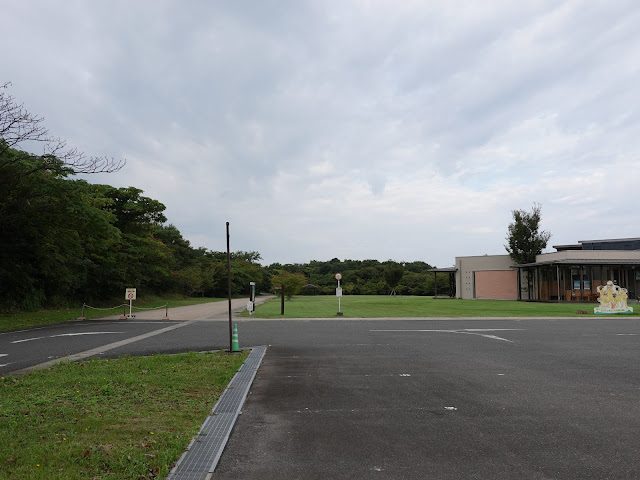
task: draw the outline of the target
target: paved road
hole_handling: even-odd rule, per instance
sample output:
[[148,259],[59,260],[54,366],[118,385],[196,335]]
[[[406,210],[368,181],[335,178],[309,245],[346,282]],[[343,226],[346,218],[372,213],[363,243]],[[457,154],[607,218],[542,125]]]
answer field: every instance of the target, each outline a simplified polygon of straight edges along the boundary
[[[129,346],[128,351],[134,354],[145,353],[135,344],[149,338],[156,337],[166,347],[166,351],[175,351],[174,342],[185,345],[184,350],[192,350],[196,347],[182,341],[179,330],[195,322],[205,323],[214,322],[227,327],[215,339],[208,336],[198,341],[198,350],[207,350],[224,348],[225,341],[228,349],[228,302],[224,301],[169,309],[169,321],[161,320],[165,315],[165,310],[138,311],[134,319],[120,320],[118,315],[99,320],[67,323],[12,332],[0,332],[0,375],[25,373],[35,366],[46,366],[64,359],[74,360],[90,356],[103,355],[116,348]],[[232,311],[237,312],[246,308],[247,299],[233,299],[232,304]],[[265,296],[257,298],[257,303],[261,303],[273,297]]]
[[[132,309],[136,319],[153,320],[162,320],[167,312],[170,320],[190,321],[191,320],[211,320],[228,319],[228,301],[226,300],[172,308],[166,312],[164,308],[149,310],[140,310]],[[245,311],[248,299],[232,299],[232,312],[240,312]],[[256,297],[256,304],[258,305],[275,297],[271,295],[265,295]],[[112,315],[104,318],[111,319],[118,319],[121,315]],[[127,306],[127,313],[130,311]]]
[[[238,320],[242,346],[262,344],[270,345],[250,395],[214,475],[213,479],[326,479],[415,478],[438,479],[638,479],[640,470],[640,322],[632,318],[602,318],[594,319],[499,320],[469,319],[410,320]],[[153,353],[204,347],[213,339],[225,336],[225,322],[192,322],[170,344],[157,335],[136,343],[137,352]],[[110,355],[133,353],[132,345],[109,351]]]
[[[633,318],[531,320],[442,319],[434,320],[278,320],[238,319],[241,346],[270,345],[239,421],[214,475],[214,479],[338,478],[517,479],[636,479],[640,470],[640,322]],[[104,355],[135,354],[225,348],[229,339],[227,321],[214,319],[153,325],[149,322],[96,322],[91,328],[105,329],[122,324],[132,328],[128,336],[141,337],[105,351]],[[90,342],[92,335],[68,337]],[[21,343],[25,349],[41,340]],[[68,341],[67,337],[55,337],[51,342]],[[157,334],[143,338],[144,332]],[[4,345],[0,336],[0,354]]]
[[130,339],[150,334],[153,332],[181,326],[184,322],[140,321],[91,321],[65,324],[12,332],[0,332],[0,375],[23,373],[33,366],[51,362],[85,351],[95,351],[97,355],[107,344],[123,344]]
[[347,479],[395,478],[417,479],[636,479],[640,477],[640,325],[636,319],[573,320],[439,321],[246,322],[239,326],[248,342],[268,337],[271,344],[241,415],[213,479]]

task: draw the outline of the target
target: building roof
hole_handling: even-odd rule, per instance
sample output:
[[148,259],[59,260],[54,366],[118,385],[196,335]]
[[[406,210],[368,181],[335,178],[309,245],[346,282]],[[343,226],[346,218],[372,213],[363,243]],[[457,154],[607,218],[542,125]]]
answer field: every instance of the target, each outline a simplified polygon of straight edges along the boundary
[[519,268],[549,265],[640,265],[640,259],[558,259],[556,260],[549,260],[545,261],[514,265],[510,268]]
[[438,268],[434,268],[427,270],[430,272],[437,272],[435,273],[444,272],[457,272],[457,268],[454,266],[452,267]]
[[554,248],[559,251],[564,250],[582,250],[583,247],[582,244],[570,244],[566,245],[555,245],[551,247]]
[[615,239],[609,239],[587,240],[581,240],[577,241],[581,244],[588,243],[605,243],[610,242],[631,241],[640,241],[640,238],[619,238]]

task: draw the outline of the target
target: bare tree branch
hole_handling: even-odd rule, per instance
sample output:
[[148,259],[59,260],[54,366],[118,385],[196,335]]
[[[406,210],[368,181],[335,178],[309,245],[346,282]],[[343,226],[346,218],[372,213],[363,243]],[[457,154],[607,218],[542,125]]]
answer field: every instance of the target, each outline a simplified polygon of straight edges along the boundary
[[[67,147],[66,141],[50,135],[48,130],[43,123],[44,119],[30,113],[7,92],[10,82],[0,85],[0,171],[9,166],[23,161],[28,158],[39,160],[32,167],[22,172],[20,176],[29,175],[41,170],[57,169],[69,173],[80,174],[111,173],[119,170],[126,164],[126,160],[117,160],[107,157],[88,157],[74,148]],[[11,149],[20,150],[23,144],[33,143],[42,145],[43,153],[39,155],[25,153],[21,155],[4,155]]]

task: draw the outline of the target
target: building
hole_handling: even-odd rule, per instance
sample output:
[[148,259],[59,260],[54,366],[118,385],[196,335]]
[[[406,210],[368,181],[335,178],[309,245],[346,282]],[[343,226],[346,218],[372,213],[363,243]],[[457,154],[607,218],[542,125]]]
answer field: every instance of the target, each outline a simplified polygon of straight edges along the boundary
[[455,275],[456,297],[466,299],[503,299],[537,301],[579,301],[596,302],[598,295],[597,287],[605,284],[609,280],[628,290],[629,299],[636,299],[640,293],[640,238],[627,238],[623,239],[591,240],[580,241],[576,244],[554,246],[555,252],[537,255],[535,263],[514,265],[509,255],[492,255],[465,257],[456,257]]

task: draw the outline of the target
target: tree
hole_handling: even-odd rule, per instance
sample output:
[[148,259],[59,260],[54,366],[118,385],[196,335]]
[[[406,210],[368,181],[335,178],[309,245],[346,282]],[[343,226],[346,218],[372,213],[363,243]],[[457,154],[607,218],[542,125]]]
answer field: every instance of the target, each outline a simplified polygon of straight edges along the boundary
[[401,280],[404,273],[404,268],[401,264],[394,262],[389,262],[384,268],[384,277],[388,287],[392,290],[388,293],[391,295],[396,295],[396,288]]
[[[10,83],[0,84],[0,183],[14,185],[22,179],[39,171],[49,171],[59,175],[102,173],[110,173],[121,169],[126,162],[122,160],[118,161],[105,157],[89,157],[75,148],[68,147],[65,140],[51,136],[48,130],[43,124],[44,119],[30,113],[7,92]],[[43,153],[37,154],[20,151],[18,155],[4,155],[11,150],[21,150],[28,146],[42,148]],[[21,164],[27,168],[13,169],[16,164]]]
[[109,199],[107,210],[114,214],[116,219],[115,226],[120,229],[122,233],[130,233],[139,234],[152,232],[168,220],[163,213],[166,208],[164,204],[154,199],[142,196],[143,191],[135,187],[128,187],[118,188],[107,185],[96,186],[101,189],[103,196]]
[[517,264],[531,263],[535,262],[536,255],[540,254],[546,246],[551,234],[546,231],[539,231],[541,216],[541,205],[534,202],[531,212],[520,210],[513,210],[512,212],[514,221],[508,227],[508,234],[506,238],[508,243],[505,247],[513,260]]
[[272,276],[271,280],[272,290],[275,291],[276,287],[284,286],[286,296],[290,300],[292,296],[300,292],[301,288],[307,283],[306,277],[300,273],[290,273],[284,270],[280,270],[276,275]]
[[120,242],[120,233],[113,225],[115,218],[110,213],[103,210],[104,198],[89,184],[80,180],[70,180],[44,172],[38,172],[25,178],[9,193],[0,188],[0,308],[19,308],[34,309],[46,304],[62,304],[68,299],[82,294],[84,302],[90,299],[91,291],[105,291],[118,265],[114,250]]

